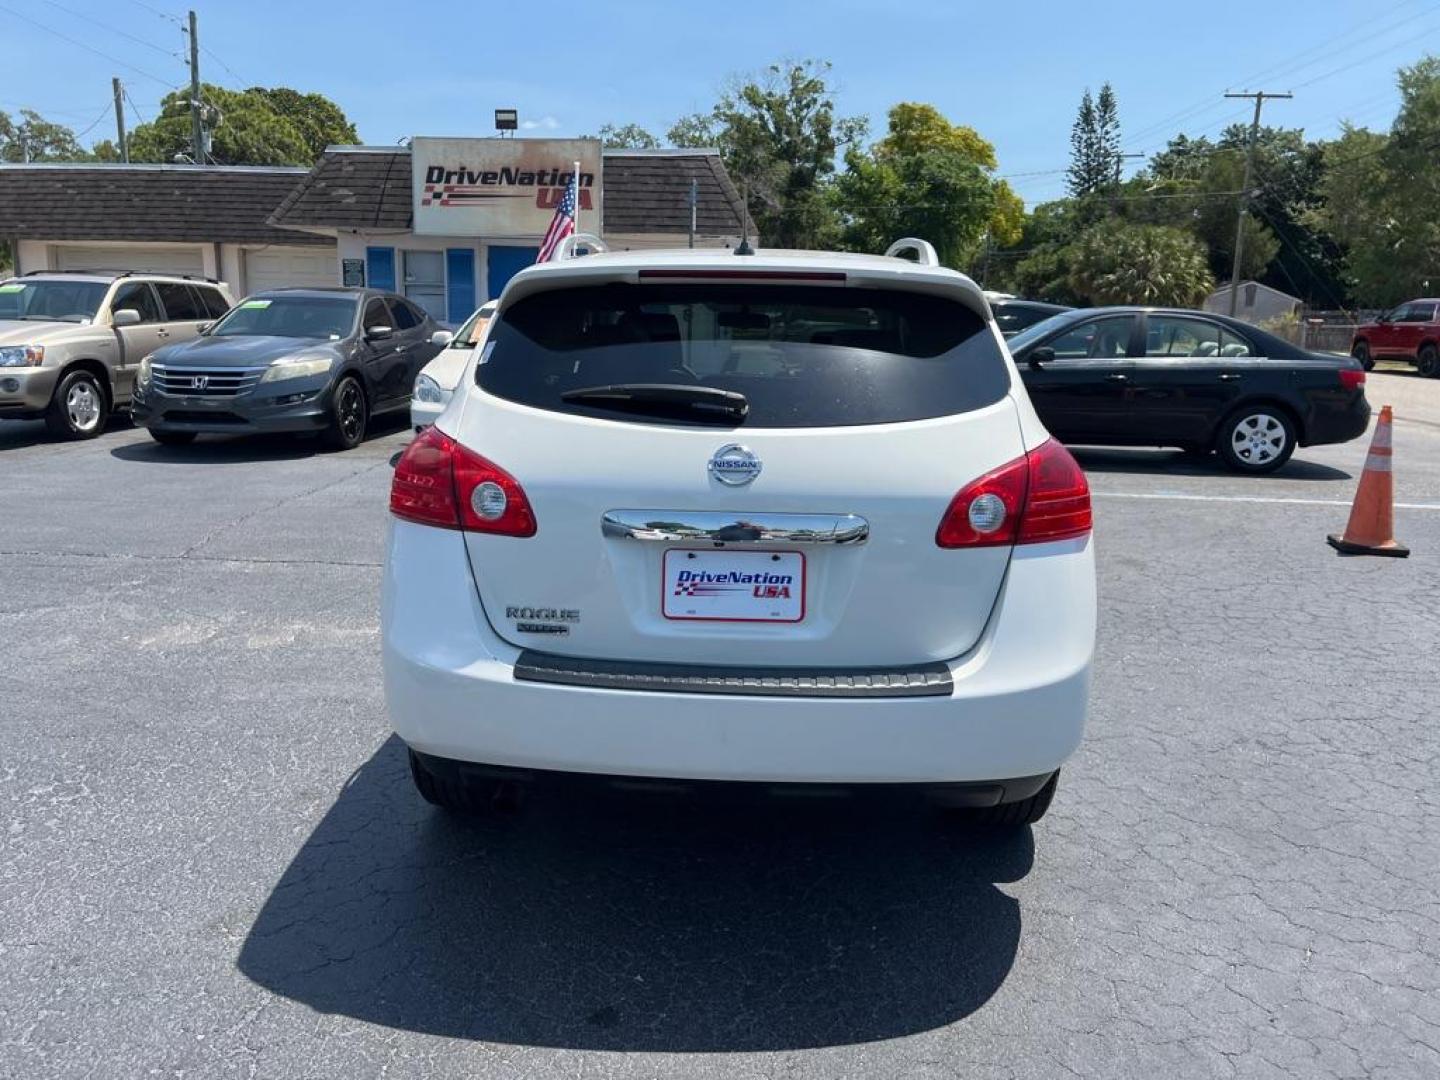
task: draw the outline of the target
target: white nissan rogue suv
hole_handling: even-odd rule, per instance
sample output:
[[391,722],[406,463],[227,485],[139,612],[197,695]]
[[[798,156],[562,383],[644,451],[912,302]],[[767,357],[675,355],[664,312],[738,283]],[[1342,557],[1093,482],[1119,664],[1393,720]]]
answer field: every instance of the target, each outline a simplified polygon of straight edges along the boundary
[[383,594],[383,647],[387,704],[422,796],[452,810],[483,807],[501,781],[559,773],[804,785],[912,785],[997,825],[1036,822],[1050,804],[1060,767],[1082,739],[1095,636],[1096,595],[1089,488],[1079,466],[1039,423],[982,292],[967,277],[939,266],[930,244],[907,239],[882,257],[810,252],[671,251],[589,255],[531,267],[509,281],[473,373],[440,417],[408,446],[395,469]]

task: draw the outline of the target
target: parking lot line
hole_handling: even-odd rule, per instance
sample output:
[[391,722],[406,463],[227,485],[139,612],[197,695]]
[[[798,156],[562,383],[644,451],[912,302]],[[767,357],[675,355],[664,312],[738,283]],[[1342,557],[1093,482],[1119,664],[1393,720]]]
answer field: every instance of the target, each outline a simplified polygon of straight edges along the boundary
[[[1177,501],[1221,502],[1273,504],[1292,504],[1342,507],[1351,505],[1349,500],[1285,497],[1214,495],[1162,492],[1106,492],[1094,491],[1093,496],[1097,498],[1108,498]],[[1440,511],[1440,503],[1412,503],[1396,502],[1395,509]]]

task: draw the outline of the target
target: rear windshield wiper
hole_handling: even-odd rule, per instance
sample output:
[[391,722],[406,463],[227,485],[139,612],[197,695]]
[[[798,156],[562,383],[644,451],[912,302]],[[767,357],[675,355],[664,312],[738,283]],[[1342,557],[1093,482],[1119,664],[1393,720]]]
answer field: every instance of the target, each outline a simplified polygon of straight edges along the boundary
[[562,393],[561,400],[606,408],[664,414],[682,413],[716,421],[741,421],[748,415],[749,403],[744,394],[712,387],[677,384],[622,383],[573,389]]

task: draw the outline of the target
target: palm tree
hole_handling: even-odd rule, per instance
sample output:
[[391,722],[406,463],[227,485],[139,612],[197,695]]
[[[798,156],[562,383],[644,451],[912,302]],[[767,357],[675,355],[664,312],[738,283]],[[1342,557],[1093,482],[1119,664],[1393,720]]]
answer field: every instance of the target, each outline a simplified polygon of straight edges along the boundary
[[1167,226],[1133,225],[1110,219],[1089,228],[1073,244],[1070,283],[1073,289],[1092,304],[1136,304],[1183,307],[1197,306],[1214,287],[1204,248],[1197,239],[1183,230]]

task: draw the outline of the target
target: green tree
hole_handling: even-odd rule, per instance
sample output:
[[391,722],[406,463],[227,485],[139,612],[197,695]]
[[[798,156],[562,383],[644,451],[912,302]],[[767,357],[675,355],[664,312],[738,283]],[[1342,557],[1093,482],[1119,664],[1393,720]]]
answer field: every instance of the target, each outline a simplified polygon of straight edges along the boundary
[[69,127],[45,120],[41,115],[30,109],[21,109],[18,122],[5,112],[0,110],[0,161],[9,163],[34,162],[66,162],[88,160],[89,156],[80,145],[74,133]]
[[245,93],[263,96],[275,112],[297,129],[314,159],[318,159],[328,145],[356,145],[360,140],[357,130],[337,104],[319,93],[303,93],[287,87],[262,88],[254,87]]
[[[358,142],[358,134],[339,108],[318,94],[302,94],[286,88],[253,88],[236,92],[204,83],[202,87],[202,119],[211,136],[210,160],[217,164],[250,165],[312,165],[328,144]],[[163,99],[157,119],[137,127],[129,138],[132,162],[166,162],[189,159],[193,153],[189,96],[188,90],[172,92]]]
[[1070,256],[1070,285],[1077,294],[1091,304],[1139,304],[1187,307],[1198,304],[1212,289],[1215,282],[1208,270],[1204,248],[1195,237],[1182,230],[1163,226],[1129,224],[1115,218],[1091,226],[1075,241]]
[[1120,161],[1120,136],[1117,101],[1109,82],[1102,86],[1098,102],[1087,88],[1082,97],[1071,132],[1071,162],[1067,172],[1067,188],[1071,197],[1082,198],[1114,188]]
[[750,211],[759,226],[762,241],[770,246],[808,248],[828,246],[838,233],[838,218],[826,188],[835,170],[836,154],[864,137],[864,120],[836,117],[828,79],[830,64],[818,60],[772,65],[760,76],[742,80],[724,94],[709,113],[683,117],[669,132],[670,139],[676,146],[716,145],[732,177],[747,192]]
[[968,264],[988,229],[1002,243],[1012,242],[1020,236],[1023,206],[1008,185],[992,176],[996,163],[994,147],[971,128],[950,123],[932,104],[901,103],[889,110],[887,134],[866,152],[853,146],[846,154],[846,169],[834,184],[834,202],[844,222],[844,245],[857,250],[879,252],[900,236],[912,235],[931,240],[944,263],[956,267]]
[[601,126],[598,137],[605,148],[636,149],[656,149],[660,147],[660,141],[647,130],[636,124],[631,123],[620,126],[606,124]]
[[1326,147],[1324,177],[1320,184],[1322,199],[1314,220],[1329,230],[1344,250],[1344,267],[1355,297],[1364,304],[1386,306],[1423,293],[1432,293],[1440,283],[1440,178],[1434,165],[1440,152],[1440,58],[1430,56],[1398,72],[1401,106],[1388,138],[1357,129],[1347,129],[1340,139]]

